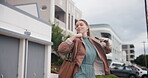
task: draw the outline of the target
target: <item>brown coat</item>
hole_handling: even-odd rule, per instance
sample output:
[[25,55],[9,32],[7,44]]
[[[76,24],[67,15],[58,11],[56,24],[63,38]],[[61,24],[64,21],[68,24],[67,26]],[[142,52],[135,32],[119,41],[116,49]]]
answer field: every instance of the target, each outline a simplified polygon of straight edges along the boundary
[[[63,42],[59,45],[58,50],[60,52],[76,52],[77,53],[76,56],[75,61],[77,65],[75,68],[74,73],[76,73],[81,65],[86,53],[86,50],[84,45],[83,40],[82,38],[76,38],[71,45],[67,44],[67,42]],[[108,64],[106,56],[106,54],[111,52],[111,49],[107,46],[101,46],[98,42],[97,40],[96,42],[96,40],[89,37],[89,39],[93,45],[94,45],[97,50],[98,53],[99,51],[100,57],[102,60],[104,64],[105,74],[107,74],[105,75],[110,74],[110,70]]]

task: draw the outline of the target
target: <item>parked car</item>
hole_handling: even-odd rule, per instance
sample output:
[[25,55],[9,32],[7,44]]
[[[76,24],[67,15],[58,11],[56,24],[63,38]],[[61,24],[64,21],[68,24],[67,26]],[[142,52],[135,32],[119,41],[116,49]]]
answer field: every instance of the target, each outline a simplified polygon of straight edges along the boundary
[[139,72],[131,67],[129,66],[117,66],[113,68],[111,68],[111,74],[113,74],[119,77],[128,78],[141,78],[139,76]]
[[133,65],[135,66],[131,66],[134,67],[137,71],[138,69],[139,75],[140,77],[143,78],[148,78],[148,69],[144,69],[137,66],[138,65]]
[[121,66],[125,64],[124,63],[118,62],[111,62],[110,64],[110,68],[113,68],[117,66]]

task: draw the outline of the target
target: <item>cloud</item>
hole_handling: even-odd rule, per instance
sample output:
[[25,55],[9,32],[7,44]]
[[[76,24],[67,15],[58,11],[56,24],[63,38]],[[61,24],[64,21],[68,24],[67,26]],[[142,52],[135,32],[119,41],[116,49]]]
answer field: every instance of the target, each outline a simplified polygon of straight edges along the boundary
[[[130,43],[134,44],[135,48],[135,53],[136,57],[142,54],[144,54],[144,48],[143,41],[147,42],[145,44],[145,48],[146,52],[148,48],[147,44],[148,45],[147,39],[146,36],[147,35],[144,31],[143,33],[141,33],[136,37],[138,38],[136,38],[131,41],[127,41],[126,43]],[[148,54],[148,53],[147,53],[147,54]]]
[[87,23],[94,24],[109,24],[119,36],[123,42],[127,42],[132,43],[136,46],[135,47],[136,52],[140,54],[143,47],[140,45],[137,44],[141,44],[142,41],[147,39],[146,36],[146,26],[145,9],[144,0],[73,0],[76,4],[77,7],[82,10],[83,16],[81,16],[89,22]]
[[[129,1],[125,0],[126,1],[122,1],[112,0],[114,1],[109,1],[110,5],[108,4],[104,7],[108,6],[108,8],[103,8],[106,10],[97,10],[99,11],[94,13],[96,14],[89,15],[85,17],[91,22],[94,23],[105,23],[110,24],[113,29],[120,35],[122,40],[125,41],[135,38],[139,33],[143,32],[144,31],[142,30],[147,31],[143,29],[146,29],[145,21],[145,17],[144,12],[142,1],[141,2],[141,6],[138,1],[132,1],[134,0]],[[113,3],[117,3],[119,4],[112,6],[111,4]],[[102,11],[102,14],[99,12]],[[121,33],[121,31],[123,32],[125,33]],[[93,12],[95,11],[90,11]],[[138,8],[137,6],[138,4]]]

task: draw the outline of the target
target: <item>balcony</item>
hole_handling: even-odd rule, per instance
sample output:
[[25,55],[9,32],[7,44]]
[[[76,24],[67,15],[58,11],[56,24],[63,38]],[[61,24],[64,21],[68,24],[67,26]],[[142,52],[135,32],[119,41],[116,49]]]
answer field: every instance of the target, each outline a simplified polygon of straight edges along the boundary
[[59,27],[63,29],[64,30],[66,30],[66,24],[60,20],[56,18],[55,17],[55,22],[58,23]]

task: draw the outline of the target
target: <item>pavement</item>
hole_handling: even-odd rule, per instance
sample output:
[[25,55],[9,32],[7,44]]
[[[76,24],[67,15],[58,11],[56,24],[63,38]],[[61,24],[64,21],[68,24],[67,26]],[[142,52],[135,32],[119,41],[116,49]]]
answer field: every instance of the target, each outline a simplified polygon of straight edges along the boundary
[[51,78],[58,78],[58,74],[51,73]]

